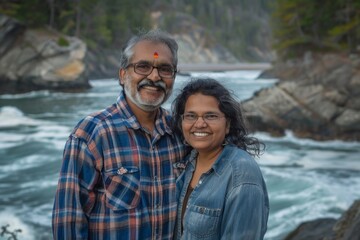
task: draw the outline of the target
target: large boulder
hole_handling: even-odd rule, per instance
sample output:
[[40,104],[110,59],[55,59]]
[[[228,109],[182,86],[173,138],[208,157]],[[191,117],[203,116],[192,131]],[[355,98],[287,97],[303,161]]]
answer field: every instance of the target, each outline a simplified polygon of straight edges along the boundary
[[82,90],[90,87],[86,73],[86,68],[83,61],[86,51],[86,45],[80,40],[74,37],[64,36],[58,33],[48,29],[29,29],[23,24],[4,15],[0,15],[0,94],[7,93],[15,93],[46,89],[55,90],[73,91]]
[[322,140],[339,139],[351,141],[360,141],[360,56],[356,55],[335,54],[315,55],[308,53],[304,58],[280,64],[276,64],[273,68],[260,77],[269,76],[278,78],[279,82],[271,88],[260,90],[250,99],[243,102],[245,114],[254,130],[265,131],[272,133],[274,135],[283,135],[286,130],[291,130],[296,136]]
[[323,219],[318,219],[311,221],[305,222],[301,224],[294,230],[287,235],[283,240],[307,240],[311,239],[324,240],[360,240],[360,200],[356,200],[352,205],[347,211],[343,213],[339,219],[333,219],[329,218]]

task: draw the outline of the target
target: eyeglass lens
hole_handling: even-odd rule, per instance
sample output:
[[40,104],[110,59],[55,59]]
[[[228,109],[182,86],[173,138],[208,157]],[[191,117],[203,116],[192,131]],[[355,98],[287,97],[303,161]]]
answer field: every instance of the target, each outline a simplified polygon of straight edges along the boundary
[[175,72],[174,68],[170,65],[162,65],[155,67],[148,63],[138,63],[134,64],[134,71],[139,74],[144,75],[150,75],[154,68],[156,68],[157,69],[160,76],[163,77],[173,77]]

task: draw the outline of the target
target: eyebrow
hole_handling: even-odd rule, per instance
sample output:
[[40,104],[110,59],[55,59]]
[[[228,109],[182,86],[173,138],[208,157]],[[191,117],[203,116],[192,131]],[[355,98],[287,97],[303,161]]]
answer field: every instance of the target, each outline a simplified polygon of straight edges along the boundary
[[[221,112],[207,111],[209,112],[206,112],[202,115],[209,114],[221,114]],[[198,115],[196,112],[192,111],[186,111],[188,112],[184,112],[184,114],[189,113]]]
[[[135,63],[143,63],[144,65],[144,63],[154,66],[156,65],[153,65],[153,62],[145,60],[141,60]],[[174,67],[172,64],[168,63],[164,63],[158,62],[157,66],[167,66]]]
[[144,60],[141,60],[135,63],[145,63],[151,65],[152,65],[152,62]]

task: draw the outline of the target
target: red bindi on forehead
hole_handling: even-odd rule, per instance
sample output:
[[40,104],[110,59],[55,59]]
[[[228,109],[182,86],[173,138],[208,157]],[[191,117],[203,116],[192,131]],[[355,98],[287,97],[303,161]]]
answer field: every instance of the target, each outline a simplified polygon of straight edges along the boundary
[[153,55],[154,59],[158,59],[159,55],[157,52],[153,52],[155,53]]

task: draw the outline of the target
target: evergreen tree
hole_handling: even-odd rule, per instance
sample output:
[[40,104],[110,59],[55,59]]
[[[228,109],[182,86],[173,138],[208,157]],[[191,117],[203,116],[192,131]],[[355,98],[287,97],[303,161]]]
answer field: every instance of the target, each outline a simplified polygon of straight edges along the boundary
[[284,58],[301,56],[304,52],[309,50],[314,51],[340,51],[344,50],[351,51],[356,51],[357,45],[360,39],[360,2],[353,0],[311,0],[276,0],[275,9],[273,13],[273,33],[276,40],[275,47],[280,57]]

